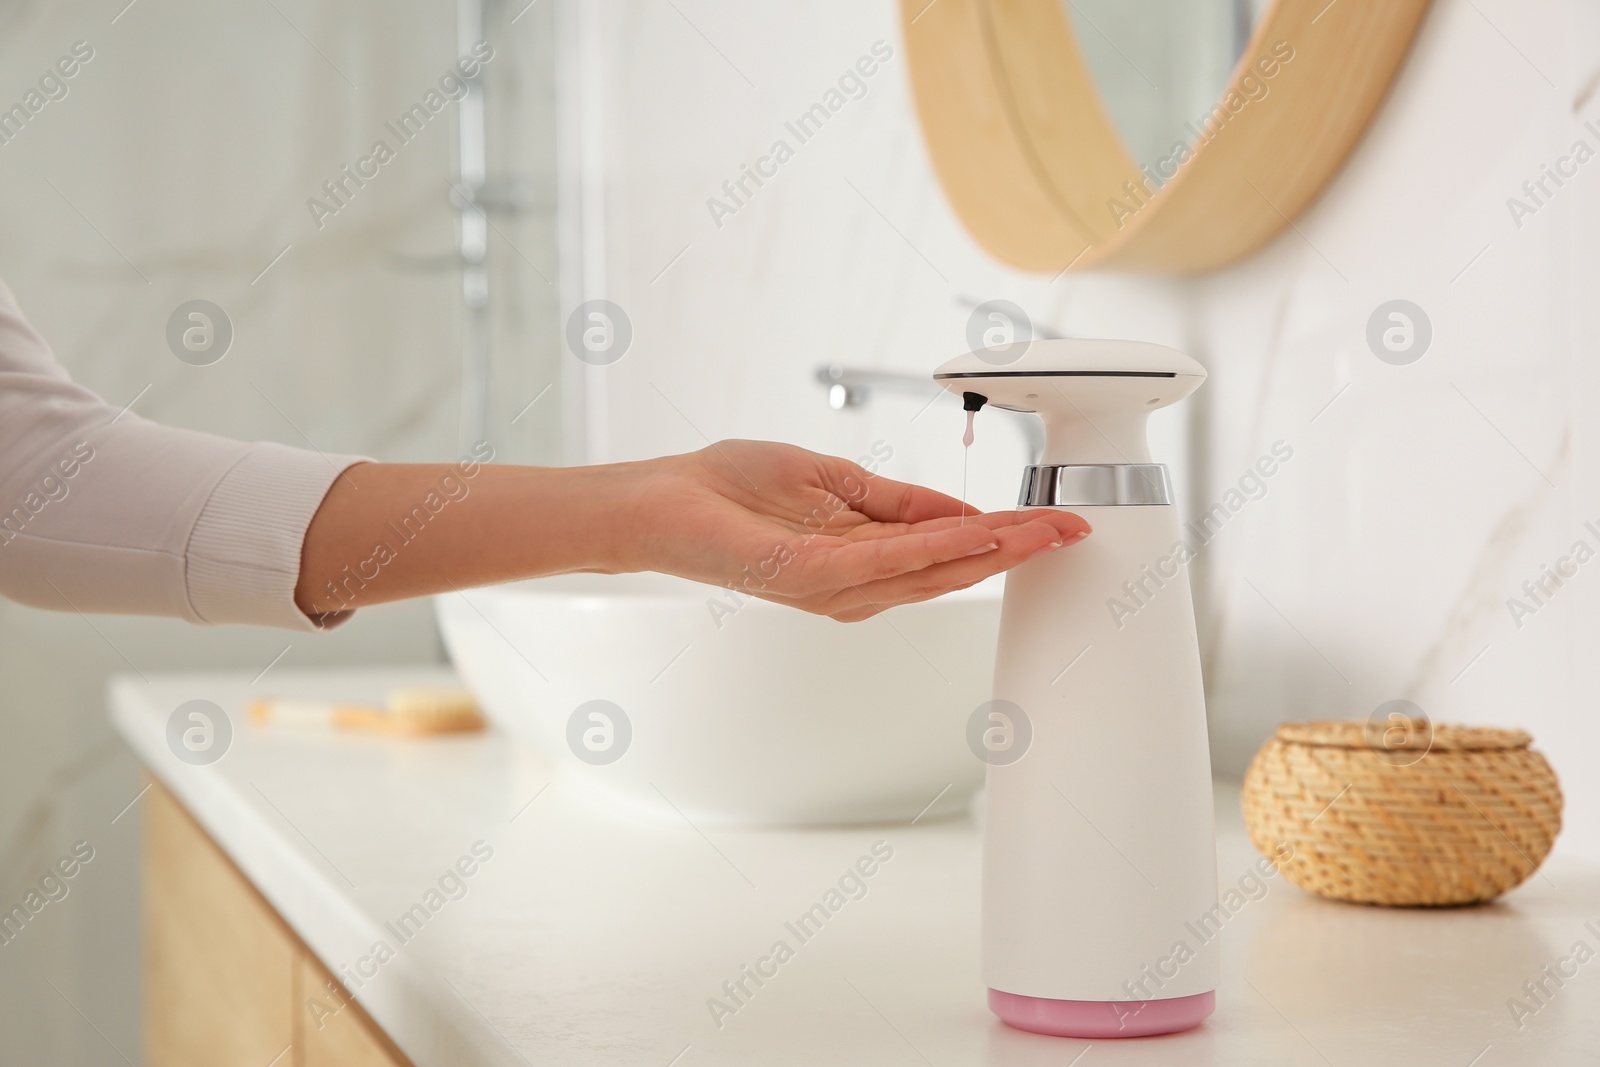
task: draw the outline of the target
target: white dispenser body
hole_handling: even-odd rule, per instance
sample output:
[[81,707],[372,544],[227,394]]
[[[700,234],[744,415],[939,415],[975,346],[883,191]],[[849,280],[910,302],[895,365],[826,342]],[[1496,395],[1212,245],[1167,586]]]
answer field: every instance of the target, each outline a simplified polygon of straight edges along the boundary
[[1218,973],[1215,838],[1207,730],[1193,608],[1175,506],[1072,506],[1095,530],[1081,544],[1026,562],[1007,576],[996,666],[995,700],[1015,703],[1029,718],[1033,737],[1021,759],[988,767],[983,883],[983,980],[992,989],[1032,997],[1077,1001],[1142,1001],[1187,996],[1215,990]]
[[1150,463],[1145,428],[1148,413],[1184,398],[1204,381],[1204,368],[1180,352],[1140,341],[1037,340],[963,355],[940,367],[934,378],[954,393],[977,393],[989,405],[1039,414],[1047,429],[1042,465],[1028,469],[1021,506],[1048,506],[1076,512],[1094,527],[1088,539],[1015,567],[1007,576],[990,718],[1019,748],[988,759],[983,876],[983,973],[992,1009],[1011,1025],[1040,1032],[1085,1037],[1134,1036],[1188,1028],[1209,1015],[1217,982],[1220,930],[1211,777],[1201,668],[1184,540],[1166,469]]

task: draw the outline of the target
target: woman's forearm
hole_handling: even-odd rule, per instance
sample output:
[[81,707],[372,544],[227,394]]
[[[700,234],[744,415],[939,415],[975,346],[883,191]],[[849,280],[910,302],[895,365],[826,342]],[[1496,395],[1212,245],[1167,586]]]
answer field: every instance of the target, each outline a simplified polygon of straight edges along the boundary
[[468,462],[459,464],[359,464],[348,469],[334,483],[306,531],[295,598],[300,609],[313,616],[478,585],[579,570],[616,571],[629,568],[622,542],[629,534],[618,513],[636,481],[650,477],[642,464],[570,468],[490,466]]

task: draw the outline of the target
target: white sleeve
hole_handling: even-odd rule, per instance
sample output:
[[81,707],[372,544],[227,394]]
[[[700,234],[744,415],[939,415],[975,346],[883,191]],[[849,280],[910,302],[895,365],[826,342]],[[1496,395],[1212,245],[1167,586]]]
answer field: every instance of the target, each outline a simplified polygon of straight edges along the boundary
[[305,530],[338,473],[364,457],[324,455],[271,443],[248,443],[155,424],[118,409],[73,382],[40,336],[26,323],[9,288],[0,281],[0,596],[37,607],[67,611],[176,616],[198,623],[248,623],[312,630],[337,623],[345,613],[308,618],[293,598]]

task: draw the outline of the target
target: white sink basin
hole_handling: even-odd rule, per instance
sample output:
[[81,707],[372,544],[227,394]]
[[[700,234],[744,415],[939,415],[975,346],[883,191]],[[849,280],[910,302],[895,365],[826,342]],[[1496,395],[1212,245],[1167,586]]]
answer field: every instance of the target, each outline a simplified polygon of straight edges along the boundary
[[702,822],[757,824],[831,824],[930,818],[962,811],[982,781],[984,765],[966,745],[966,720],[989,697],[1000,608],[997,581],[922,604],[901,606],[868,621],[846,624],[746,597],[736,609],[728,591],[658,574],[567,575],[440,596],[435,602],[444,640],[454,664],[492,721],[603,793],[659,815]]

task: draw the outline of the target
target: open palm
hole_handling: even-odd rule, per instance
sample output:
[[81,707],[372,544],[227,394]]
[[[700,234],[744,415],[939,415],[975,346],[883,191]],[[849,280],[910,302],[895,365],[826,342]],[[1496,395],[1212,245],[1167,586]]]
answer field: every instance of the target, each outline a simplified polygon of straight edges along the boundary
[[856,463],[777,443],[733,440],[663,461],[641,485],[643,567],[726,587],[844,621],[862,620],[894,605],[929,599],[973,584],[1043,552],[1083,539],[1091,528],[1079,515],[1047,509],[977,514],[950,496],[869,473]]

